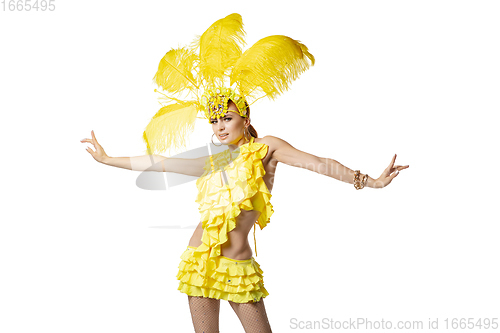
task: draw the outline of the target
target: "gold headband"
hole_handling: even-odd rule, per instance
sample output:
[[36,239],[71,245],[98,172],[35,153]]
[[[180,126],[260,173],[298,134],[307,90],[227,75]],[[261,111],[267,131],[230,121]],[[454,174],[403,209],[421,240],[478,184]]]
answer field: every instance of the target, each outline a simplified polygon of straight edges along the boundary
[[218,87],[219,88],[211,89],[207,90],[202,97],[201,102],[205,112],[205,116],[210,123],[211,119],[216,119],[224,117],[228,110],[228,101],[230,100],[234,102],[238,110],[239,115],[243,117],[247,117],[247,108],[246,104],[245,99],[230,88]]

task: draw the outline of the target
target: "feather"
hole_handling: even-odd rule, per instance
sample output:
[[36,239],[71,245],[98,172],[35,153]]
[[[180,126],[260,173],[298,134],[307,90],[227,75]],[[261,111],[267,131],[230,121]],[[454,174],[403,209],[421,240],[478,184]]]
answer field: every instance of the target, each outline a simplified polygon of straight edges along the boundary
[[193,132],[197,113],[196,102],[183,102],[165,106],[158,111],[153,117],[143,133],[143,140],[147,146],[147,155],[163,152],[174,147],[175,149],[186,148],[185,139]]
[[153,79],[157,85],[162,87],[166,92],[175,93],[187,89],[193,90],[198,88],[195,78],[193,76],[193,69],[198,58],[197,54],[194,52],[184,48],[177,49],[173,49],[166,53],[159,63],[157,71]]
[[245,33],[243,29],[243,25],[241,15],[233,13],[215,22],[198,38],[192,44],[192,48],[199,48],[200,65],[199,70],[202,77],[208,82],[216,84],[223,84],[224,75],[229,68],[233,66],[242,53],[242,48],[245,43],[244,38]]
[[291,82],[295,80],[315,62],[314,56],[310,54],[306,46],[298,41],[286,36],[280,35],[272,35],[264,38],[258,41],[241,56],[234,66],[231,73],[231,85],[236,82],[242,95],[256,99],[266,96],[274,100],[281,93],[289,89]]

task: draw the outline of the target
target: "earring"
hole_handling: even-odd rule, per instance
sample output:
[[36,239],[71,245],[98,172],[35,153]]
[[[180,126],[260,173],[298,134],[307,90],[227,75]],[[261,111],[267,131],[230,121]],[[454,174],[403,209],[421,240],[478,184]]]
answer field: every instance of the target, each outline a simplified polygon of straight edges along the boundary
[[219,146],[223,145],[222,144],[222,142],[220,145],[216,145],[213,141],[213,135],[215,134],[214,132],[211,138],[212,144],[213,144],[218,147]]

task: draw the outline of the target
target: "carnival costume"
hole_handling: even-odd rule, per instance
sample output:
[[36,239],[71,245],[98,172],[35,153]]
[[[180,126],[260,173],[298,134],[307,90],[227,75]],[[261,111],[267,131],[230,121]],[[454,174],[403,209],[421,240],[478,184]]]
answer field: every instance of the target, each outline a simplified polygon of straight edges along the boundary
[[[247,117],[247,107],[262,97],[273,99],[289,88],[290,83],[314,63],[314,58],[303,44],[286,36],[280,35],[268,36],[258,41],[243,53],[244,35],[242,20],[240,14],[232,14],[215,22],[189,46],[171,50],[161,59],[154,81],[163,88],[162,97],[168,104],[163,106],[151,120],[142,135],[149,155],[173,148],[185,147],[185,139],[194,129],[194,123],[199,112],[210,123],[212,119],[223,118],[228,111],[229,99],[234,102],[241,117]],[[267,154],[269,147],[262,143],[256,143],[253,136],[249,141],[231,152],[227,150],[206,158],[203,175],[196,182],[198,193],[196,201],[199,205],[203,229],[202,244],[197,247],[188,246],[182,254],[177,276],[180,291],[189,295],[229,300],[237,303],[256,302],[269,294],[264,287],[262,270],[253,257],[247,260],[237,260],[221,256],[221,247],[228,239],[228,233],[235,228],[240,210],[255,210],[261,212],[254,224],[254,238],[256,223],[262,229],[268,224],[274,208],[270,202],[271,194],[263,179],[265,172],[262,160]]]

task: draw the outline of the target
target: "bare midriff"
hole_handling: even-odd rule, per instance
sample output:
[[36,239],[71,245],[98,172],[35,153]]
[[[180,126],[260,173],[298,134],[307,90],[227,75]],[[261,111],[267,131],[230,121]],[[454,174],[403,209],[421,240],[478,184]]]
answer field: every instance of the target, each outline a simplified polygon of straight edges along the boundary
[[[236,225],[234,229],[228,233],[228,239],[225,243],[221,245],[221,255],[232,259],[241,260],[246,260],[251,258],[253,254],[252,250],[248,241],[248,235],[254,224],[260,215],[259,211],[254,210],[248,211],[242,209],[240,213],[236,218]],[[201,245],[203,241],[201,241],[203,233],[202,222],[200,222],[197,227],[192,236],[189,243],[189,246],[197,247]]]

